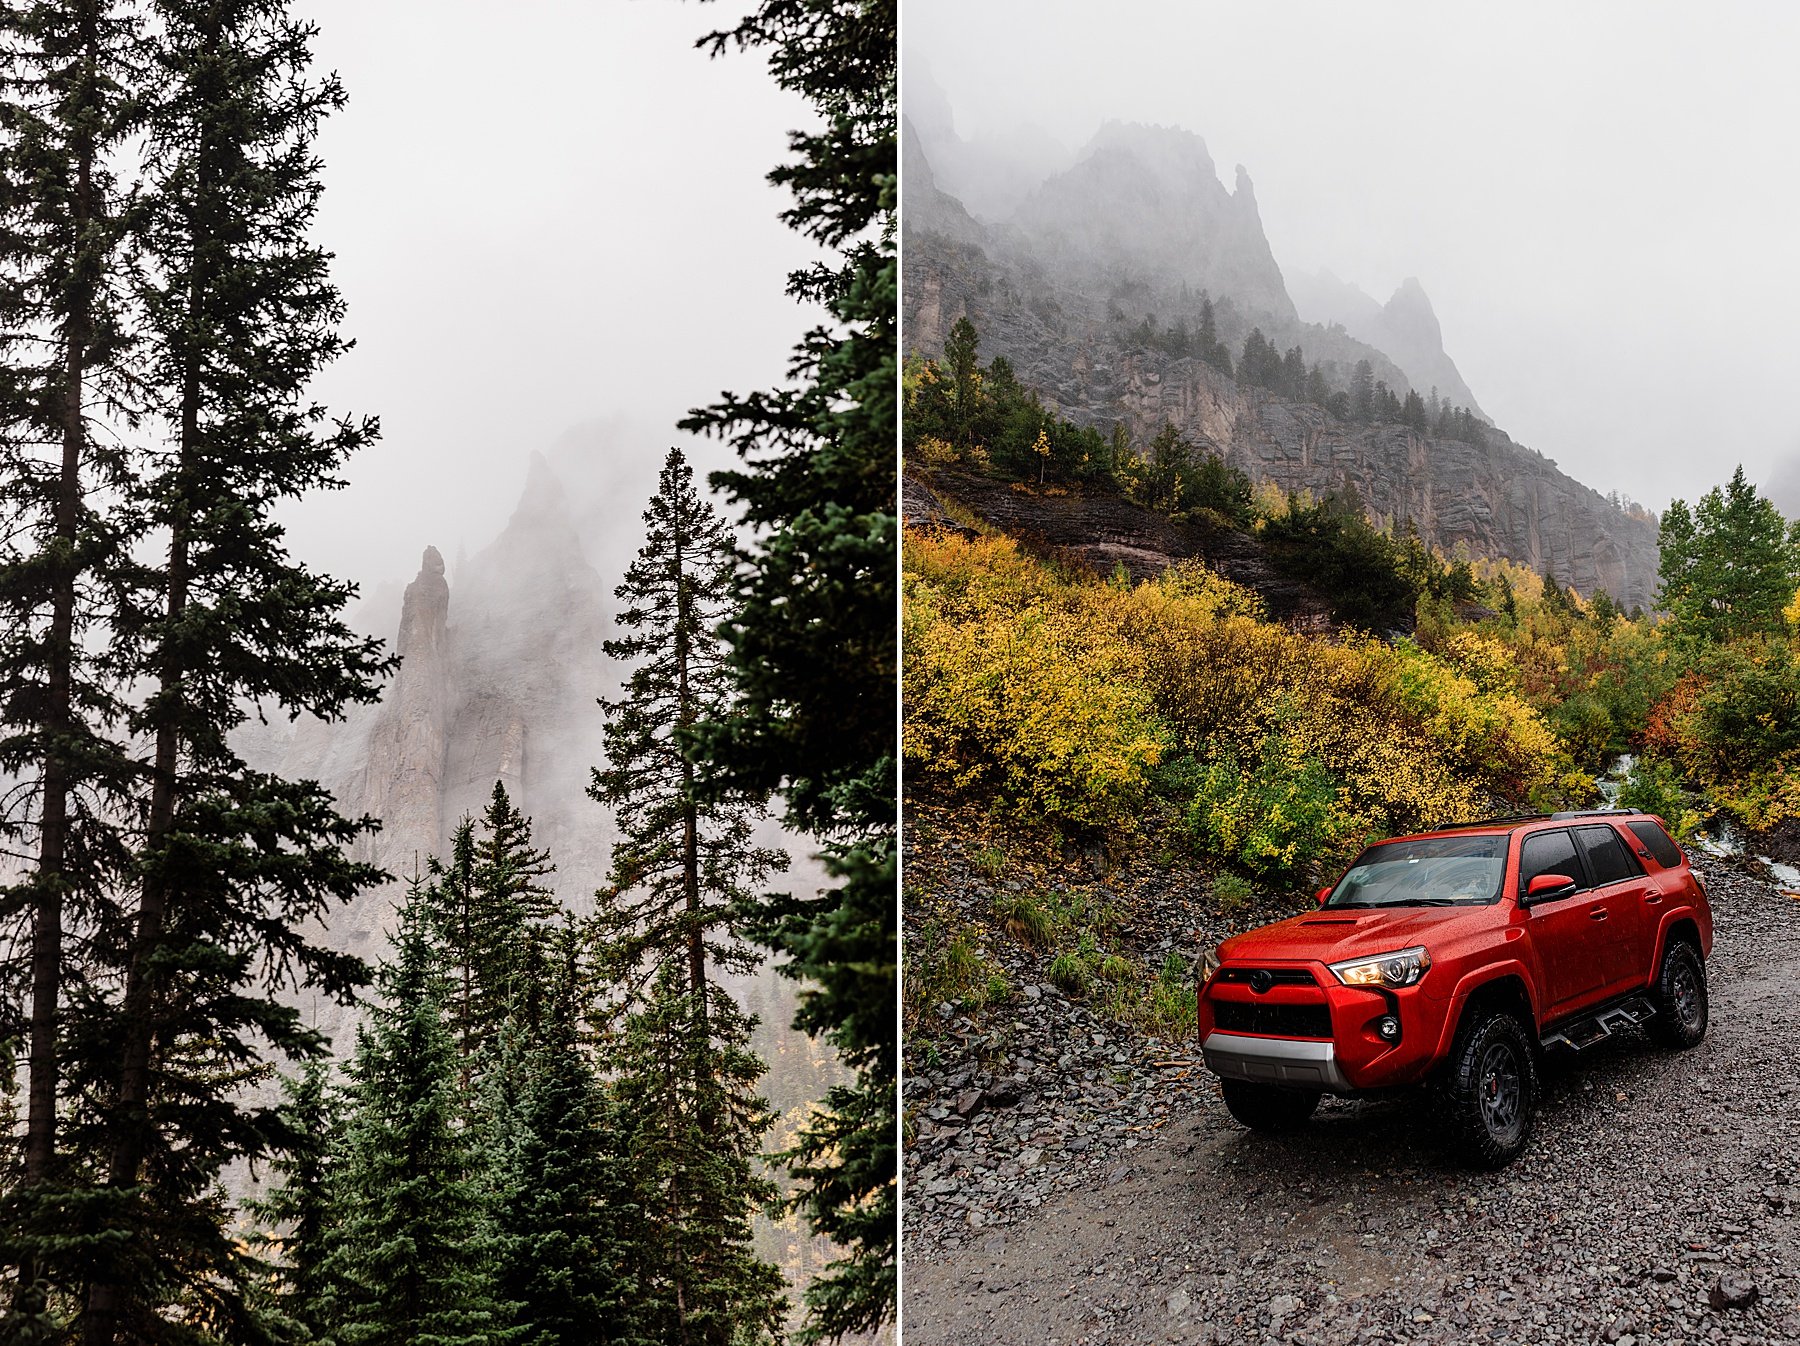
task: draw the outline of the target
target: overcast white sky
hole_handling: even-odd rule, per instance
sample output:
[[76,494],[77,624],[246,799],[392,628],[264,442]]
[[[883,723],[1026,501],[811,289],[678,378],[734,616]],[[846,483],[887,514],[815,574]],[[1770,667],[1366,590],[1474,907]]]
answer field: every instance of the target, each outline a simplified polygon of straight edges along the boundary
[[[350,306],[345,330],[359,346],[319,380],[318,393],[335,412],[379,413],[385,437],[349,465],[350,488],[288,509],[294,551],[311,563],[365,583],[410,579],[428,542],[449,557],[484,546],[504,524],[522,489],[530,453],[564,444],[558,466],[572,462],[571,431],[590,453],[640,454],[659,465],[684,411],[728,388],[744,391],[776,381],[807,318],[783,293],[786,270],[809,259],[808,247],[775,218],[789,200],[763,177],[785,154],[785,131],[805,121],[805,104],[776,90],[756,53],[710,60],[692,42],[751,8],[740,0],[717,4],[607,0],[435,0],[430,6],[367,0],[302,0],[296,11],[320,23],[316,63],[344,77],[350,105],[327,123],[319,143],[327,185],[316,235],[338,254],[334,272]],[[701,467],[728,461],[729,451],[696,447]],[[643,500],[623,500],[622,526],[635,527]]]
[[1441,320],[1446,347],[1484,408],[1509,432],[1600,490],[1617,489],[1658,509],[1724,480],[1738,460],[1759,480],[1789,462],[1800,499],[1800,425],[1791,391],[1800,343],[1800,78],[1800,6],[1760,3],[1456,4],[1116,0],[1105,6],[1059,0],[905,0],[902,59],[925,56],[967,137],[1036,123],[1074,150],[1107,118],[1180,125],[1203,136],[1227,185],[1238,162],[1250,171],[1273,252],[1285,272],[1326,267],[1384,301],[1406,275],[1419,277]]

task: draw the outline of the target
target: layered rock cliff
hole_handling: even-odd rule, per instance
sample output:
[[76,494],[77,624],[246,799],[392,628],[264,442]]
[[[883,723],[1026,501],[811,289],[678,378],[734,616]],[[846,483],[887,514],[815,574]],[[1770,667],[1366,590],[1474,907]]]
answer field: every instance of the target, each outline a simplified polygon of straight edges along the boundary
[[[903,338],[907,351],[936,355],[955,320],[967,315],[980,333],[983,361],[1002,355],[1058,415],[1104,429],[1123,421],[1142,444],[1167,422],[1263,482],[1316,493],[1351,485],[1381,521],[1412,520],[1426,538],[1447,552],[1462,542],[1475,554],[1506,558],[1555,575],[1588,594],[1602,587],[1627,606],[1652,604],[1658,565],[1655,523],[1623,511],[1537,454],[1490,428],[1479,446],[1387,425],[1348,424],[1309,404],[1280,400],[1141,336],[1155,314],[1166,328],[1195,307],[1202,279],[1218,305],[1221,338],[1239,344],[1256,314],[1277,345],[1299,344],[1339,387],[1359,359],[1399,393],[1414,384],[1395,361],[1338,326],[1320,327],[1276,311],[1270,288],[1281,283],[1272,261],[1214,222],[1191,229],[1191,247],[1168,241],[1185,227],[1174,197],[1154,197],[1155,228],[1128,219],[1144,202],[1120,211],[1119,242],[1104,235],[1103,196],[1081,193],[1093,219],[1083,228],[1044,225],[1051,213],[1028,204],[1008,227],[991,228],[967,215],[938,187],[915,143],[903,189]],[[1177,132],[1125,127],[1106,132],[1107,159],[1086,172],[1143,188],[1181,171],[1207,178],[1189,196],[1197,201],[1215,189],[1246,228],[1255,215],[1253,197],[1225,193],[1196,138]],[[1435,342],[1436,321],[1422,293],[1396,296],[1394,323]],[[1140,159],[1129,171],[1113,161],[1124,153]],[[1247,276],[1242,300],[1227,287]],[[1229,258],[1207,262],[1207,249],[1217,247]],[[1073,256],[1080,246],[1092,250],[1087,262]]]

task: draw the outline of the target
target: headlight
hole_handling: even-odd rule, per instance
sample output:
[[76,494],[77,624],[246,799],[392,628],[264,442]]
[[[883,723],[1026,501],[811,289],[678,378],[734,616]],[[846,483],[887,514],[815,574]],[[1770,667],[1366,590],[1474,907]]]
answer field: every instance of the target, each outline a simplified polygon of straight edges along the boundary
[[1424,947],[1415,947],[1395,952],[1330,964],[1330,969],[1343,985],[1398,988],[1416,984],[1432,964],[1430,957]]
[[1198,966],[1199,983],[1203,988],[1219,970],[1221,962],[1216,948],[1205,952],[1202,956]]

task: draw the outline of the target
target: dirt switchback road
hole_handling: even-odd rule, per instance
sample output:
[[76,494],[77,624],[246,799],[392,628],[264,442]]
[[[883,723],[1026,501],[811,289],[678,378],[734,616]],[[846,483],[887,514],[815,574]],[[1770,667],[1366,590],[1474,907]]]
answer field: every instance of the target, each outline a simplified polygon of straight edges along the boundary
[[[1071,1346],[1075,1343],[1233,1342],[1730,1343],[1800,1343],[1800,903],[1758,879],[1709,868],[1718,932],[1711,965],[1712,1024],[1706,1042],[1689,1053],[1662,1052],[1634,1033],[1549,1067],[1532,1148],[1500,1174],[1462,1172],[1444,1157],[1418,1102],[1325,1103],[1311,1125],[1294,1137],[1257,1137],[1237,1127],[1199,1073],[1170,1098],[1166,1121],[1100,1155],[1092,1139],[1020,1156],[1018,1133],[1005,1127],[960,1129],[923,1168],[931,1194],[909,1218],[904,1255],[904,1338],[909,1346]],[[1136,1097],[1123,1074],[1169,1074],[1147,1055],[1121,1069],[1121,1097]],[[1028,1178],[1048,1194],[1030,1206],[1015,1195]]]

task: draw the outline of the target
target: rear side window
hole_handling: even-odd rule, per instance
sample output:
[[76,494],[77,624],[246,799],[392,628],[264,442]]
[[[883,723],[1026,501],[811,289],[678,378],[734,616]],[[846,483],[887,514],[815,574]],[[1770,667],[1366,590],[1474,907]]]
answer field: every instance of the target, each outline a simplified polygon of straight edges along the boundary
[[1573,839],[1565,829],[1531,834],[1522,841],[1521,851],[1519,890],[1524,894],[1532,879],[1545,874],[1561,874],[1573,879],[1579,887],[1584,883],[1584,875],[1576,856]]
[[1664,868],[1678,867],[1684,859],[1681,850],[1664,829],[1653,821],[1635,821],[1627,824],[1629,829]]
[[1580,827],[1576,831],[1591,874],[1593,885],[1597,887],[1641,876],[1643,872],[1642,868],[1627,850],[1622,839],[1613,827],[1605,825]]

